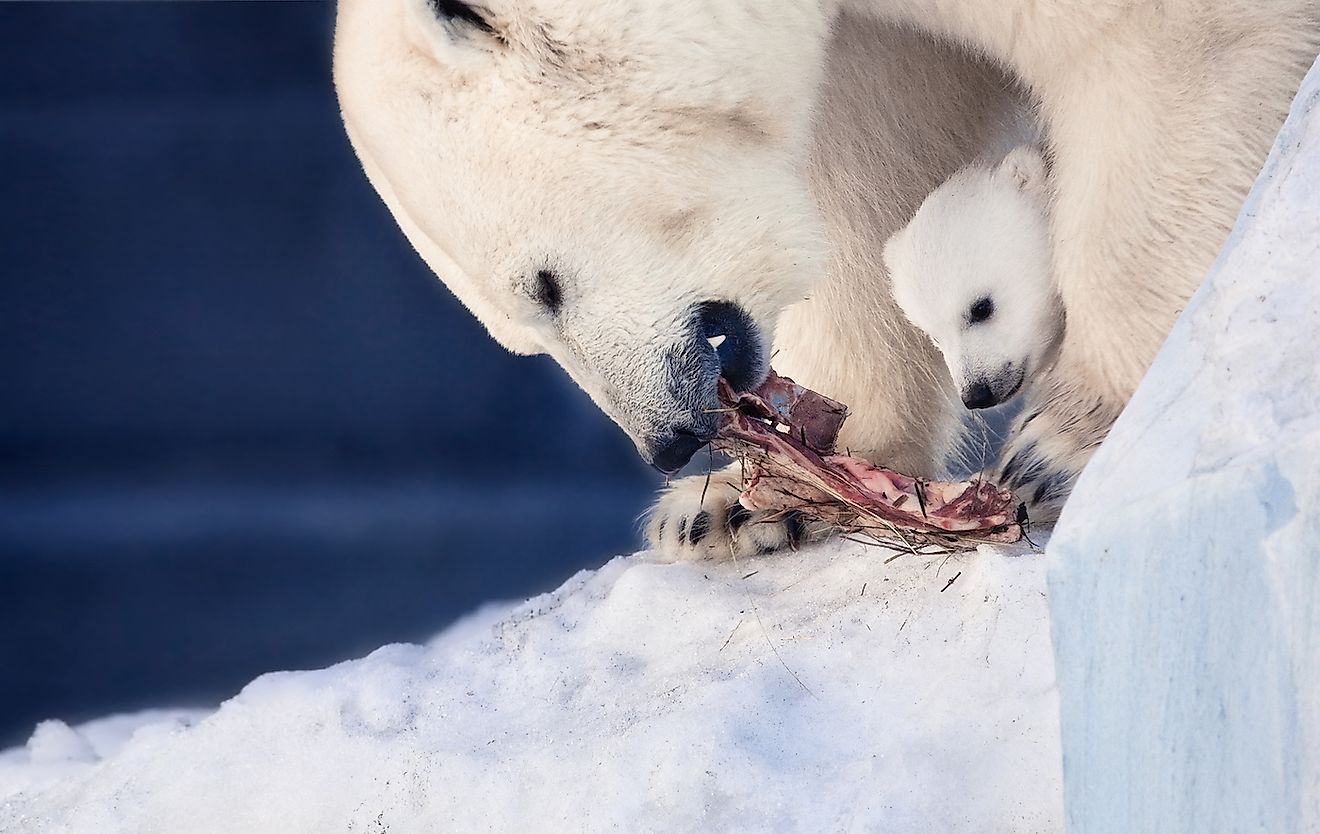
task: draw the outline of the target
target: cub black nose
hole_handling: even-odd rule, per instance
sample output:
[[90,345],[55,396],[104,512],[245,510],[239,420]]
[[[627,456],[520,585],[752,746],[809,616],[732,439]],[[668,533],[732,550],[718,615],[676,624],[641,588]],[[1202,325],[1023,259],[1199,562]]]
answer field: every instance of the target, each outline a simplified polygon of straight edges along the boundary
[[675,429],[671,435],[653,444],[650,456],[652,466],[664,474],[671,475],[686,465],[696,452],[709,441],[709,437],[704,438],[684,429]]
[[747,391],[759,384],[765,377],[766,371],[763,347],[757,326],[749,314],[735,304],[724,301],[709,301],[698,305],[695,312],[701,336],[709,342],[715,350],[719,361],[719,374],[737,391]]
[[962,399],[965,406],[969,409],[980,409],[993,407],[1000,402],[988,384],[983,381],[977,381],[963,390]]

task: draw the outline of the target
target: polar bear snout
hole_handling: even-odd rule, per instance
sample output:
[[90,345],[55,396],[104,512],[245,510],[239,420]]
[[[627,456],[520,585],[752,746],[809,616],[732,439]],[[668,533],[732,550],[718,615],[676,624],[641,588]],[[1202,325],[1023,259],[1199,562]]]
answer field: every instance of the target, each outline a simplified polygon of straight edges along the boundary
[[660,441],[651,455],[651,465],[665,475],[674,474],[687,464],[698,450],[708,443],[713,438],[700,436],[683,429],[675,429],[673,433]]
[[981,376],[972,378],[962,387],[961,396],[964,405],[969,409],[982,409],[994,407],[1009,400],[1019,391],[1025,380],[1025,370],[1010,364],[1004,366],[995,376]]
[[719,365],[719,373],[735,391],[746,391],[756,387],[764,380],[768,369],[760,330],[747,312],[736,304],[725,301],[707,301],[695,307],[695,326],[705,341],[715,350]]
[[653,467],[669,475],[682,468],[700,448],[713,439],[718,428],[718,404],[715,394],[719,378],[724,378],[735,390],[744,391],[754,388],[762,382],[768,370],[764,337],[751,315],[738,305],[728,301],[707,301],[692,306],[681,348],[667,355],[668,392],[673,398],[661,411],[671,416],[667,424],[652,426],[641,452]]

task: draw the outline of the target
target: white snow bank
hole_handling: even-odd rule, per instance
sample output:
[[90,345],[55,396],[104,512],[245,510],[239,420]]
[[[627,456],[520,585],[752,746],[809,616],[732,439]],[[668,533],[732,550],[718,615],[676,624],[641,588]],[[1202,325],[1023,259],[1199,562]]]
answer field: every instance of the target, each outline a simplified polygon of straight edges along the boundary
[[323,671],[267,674],[194,726],[174,715],[140,728],[118,749],[84,749],[63,725],[41,729],[32,750],[4,753],[0,773],[0,830],[25,832],[213,832],[450,831],[749,831],[1030,832],[1059,830],[1062,815],[1057,714],[1041,556],[997,549],[943,560],[903,556],[886,566],[884,550],[837,542],[797,554],[732,565],[655,563],[642,556],[623,558],[501,615],[486,611],[425,646],[393,646]]
[[1050,590],[1062,701],[1069,831],[1074,832],[1320,832],[1320,113],[1320,70],[1313,68],[1223,254],[1181,319],[1134,399],[1078,484],[1050,545]]
[[206,716],[209,712],[198,710],[148,710],[137,713],[107,717],[73,727],[59,720],[47,720],[38,725],[26,746],[0,752],[0,802],[21,791],[32,790],[59,781],[82,765],[94,763],[117,754],[140,729],[145,733],[166,732],[191,725]]

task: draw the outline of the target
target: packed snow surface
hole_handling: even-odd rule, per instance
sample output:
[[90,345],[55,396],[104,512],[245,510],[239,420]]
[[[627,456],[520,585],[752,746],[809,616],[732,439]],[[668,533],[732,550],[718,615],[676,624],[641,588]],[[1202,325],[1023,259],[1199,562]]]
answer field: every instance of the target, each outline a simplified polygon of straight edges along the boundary
[[524,605],[480,612],[424,646],[396,645],[325,670],[264,675],[209,716],[169,712],[118,719],[117,729],[44,723],[27,747],[0,755],[0,832],[45,832],[194,832],[665,831],[1043,832],[1060,830],[1062,812],[1057,706],[1041,556],[1022,545],[947,557],[898,556],[877,548],[837,541],[797,553],[727,564],[661,564],[643,555],[620,558]]
[[1312,69],[1225,249],[1202,289],[1189,305],[1140,389],[1078,484],[1050,543],[1050,590],[1062,702],[1069,831],[1075,833],[1320,832],[1320,342],[1320,69]]

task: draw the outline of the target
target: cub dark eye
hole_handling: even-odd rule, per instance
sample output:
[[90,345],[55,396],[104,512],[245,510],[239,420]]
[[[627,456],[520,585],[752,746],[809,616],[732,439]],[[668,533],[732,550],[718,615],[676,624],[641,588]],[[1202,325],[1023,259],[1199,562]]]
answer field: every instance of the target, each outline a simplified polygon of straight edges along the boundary
[[968,312],[968,320],[969,324],[977,324],[985,321],[993,316],[995,309],[993,301],[988,297],[982,297],[972,304]]
[[447,23],[461,23],[469,25],[488,33],[493,31],[491,26],[477,10],[469,4],[455,0],[428,0],[430,7],[439,19]]
[[532,295],[534,300],[549,312],[557,313],[562,303],[562,289],[558,278],[553,271],[546,269],[537,271],[532,288]]

